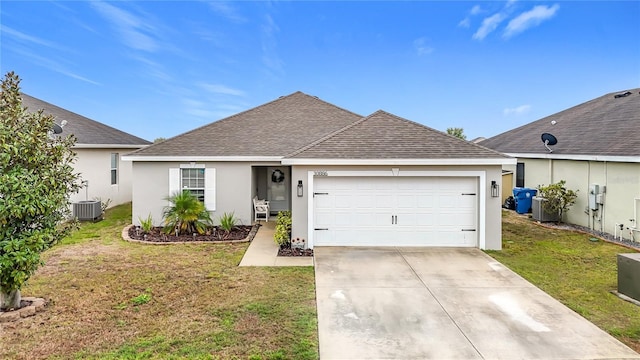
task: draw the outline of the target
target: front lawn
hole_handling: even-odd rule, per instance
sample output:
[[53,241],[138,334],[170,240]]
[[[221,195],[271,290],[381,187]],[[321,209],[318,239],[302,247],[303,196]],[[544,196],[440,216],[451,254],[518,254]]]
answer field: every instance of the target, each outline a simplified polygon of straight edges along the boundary
[[[40,296],[51,300],[45,311],[16,323],[0,324],[0,358],[21,359],[45,358],[156,359],[186,358],[207,359],[318,359],[317,324],[313,268],[241,268],[237,266],[249,244],[140,245],[122,241],[119,234],[131,217],[130,204],[109,210],[104,221],[85,224],[72,236],[43,255],[47,265],[42,267],[23,290],[23,296]],[[487,251],[490,255],[635,350],[640,352],[640,308],[611,294],[617,287],[616,254],[632,250],[601,241],[591,242],[589,234],[545,228],[525,217],[511,212],[503,212],[503,251]]]
[[37,296],[52,300],[44,312],[11,324],[0,324],[0,358],[32,359],[40,358],[163,359],[180,358],[217,359],[318,359],[317,326],[313,268],[283,268],[237,267],[248,244],[144,245],[125,242],[120,237],[122,228],[131,220],[131,204],[108,210],[105,221],[83,224],[81,230],[44,254],[45,264],[22,290],[23,296]]
[[632,253],[635,251],[600,240],[596,242],[590,240],[593,236],[577,232],[553,229],[541,226],[525,216],[509,211],[503,211],[503,251],[486,251],[493,257],[578,313],[602,329],[606,331],[636,351],[640,351],[640,307],[625,301],[609,292],[617,289],[617,253]]

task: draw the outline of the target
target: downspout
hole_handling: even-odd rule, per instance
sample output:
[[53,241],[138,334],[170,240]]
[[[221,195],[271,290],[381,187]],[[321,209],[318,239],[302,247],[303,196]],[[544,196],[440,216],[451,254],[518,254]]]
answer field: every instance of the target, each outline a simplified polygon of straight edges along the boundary
[[604,232],[605,222],[605,211],[607,202],[606,197],[607,199],[607,194],[606,190],[608,189],[608,165],[606,161],[604,161],[604,181],[605,191],[603,197],[603,205],[600,205],[601,211],[601,232],[605,233]]
[[589,205],[589,187],[591,184],[591,161],[587,161],[587,207],[589,214],[589,218],[588,222],[590,222],[589,227],[592,231],[596,229],[596,212]]

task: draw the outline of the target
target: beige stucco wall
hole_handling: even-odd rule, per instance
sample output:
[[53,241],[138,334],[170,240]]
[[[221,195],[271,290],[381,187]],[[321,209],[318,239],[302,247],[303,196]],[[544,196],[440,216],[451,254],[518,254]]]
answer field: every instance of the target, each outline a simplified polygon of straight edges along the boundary
[[[79,192],[71,195],[70,199],[72,203],[74,202],[99,198],[104,202],[111,198],[110,207],[132,201],[132,165],[131,161],[124,161],[121,157],[125,154],[136,149],[121,149],[74,149],[77,155],[77,159],[74,165],[75,171],[80,173],[82,180],[88,181],[88,187],[80,189]],[[111,186],[111,153],[119,153],[118,176],[118,184]]]
[[[252,220],[252,197],[258,193],[258,184],[256,172],[251,167],[277,165],[264,163],[220,162],[203,162],[206,168],[216,168],[216,209],[211,213],[216,225],[221,214],[233,211],[243,224],[250,224]],[[133,207],[132,222],[139,226],[139,219],[151,215],[155,225],[160,225],[162,220],[162,210],[168,203],[165,199],[169,194],[169,168],[180,168],[180,162],[147,162],[135,161],[133,165]],[[480,227],[484,226],[486,249],[501,249],[501,197],[491,198],[489,186],[492,180],[498,181],[501,186],[501,166],[399,166],[400,171],[476,171],[485,174],[486,185],[484,191],[486,203],[484,209],[478,209],[486,215],[485,225],[478,223]],[[308,229],[307,223],[309,195],[313,193],[308,184],[308,171],[319,170],[361,171],[368,170],[378,171],[383,170],[391,171],[391,166],[334,166],[330,167],[292,166],[291,182],[292,230],[292,236],[306,238]],[[304,188],[304,197],[298,197],[296,193],[298,180],[303,180]]]
[[[486,218],[484,224],[478,223],[479,228],[484,226],[486,249],[501,249],[501,197],[491,198],[489,186],[492,180],[496,181],[502,186],[501,166],[292,166],[292,237],[308,238],[308,205],[309,197],[313,195],[307,180],[309,171],[386,171],[391,172],[391,168],[398,168],[400,172],[407,171],[444,171],[448,172],[463,171],[470,171],[481,172],[485,174],[485,188],[481,190],[485,197],[485,208],[478,209],[478,213],[483,212]],[[304,188],[304,197],[296,197],[296,185],[299,180],[303,180]]]
[[[266,166],[267,164],[240,162],[199,162],[195,164],[204,164],[206,168],[216,168],[216,207],[214,211],[210,211],[214,224],[219,224],[219,217],[223,214],[233,212],[241,224],[251,224],[253,207],[251,199],[255,196],[257,190],[252,187],[252,180],[256,177],[252,172],[252,166]],[[190,164],[183,162],[145,162],[135,161],[133,165],[133,204],[132,223],[139,225],[139,218],[146,219],[148,215],[152,216],[155,225],[161,225],[163,208],[169,204],[165,199],[169,196],[169,168],[179,168],[181,164]]]
[[508,173],[503,173],[502,176],[501,197],[503,204],[507,198],[513,195],[514,179],[514,173],[510,172]]
[[[605,162],[599,161],[552,160],[548,159],[521,159],[517,162],[525,162],[525,187],[535,188],[540,185],[546,185],[566,179],[568,189],[578,190],[578,199],[567,214],[564,220],[568,222],[613,234],[615,223],[623,223],[625,228],[633,225],[630,221],[634,215],[634,198],[640,198],[640,163]],[[589,187],[592,183],[607,187],[604,196],[604,205],[597,211],[593,212],[588,209],[588,199]],[[636,238],[640,238],[640,233],[636,233]]]

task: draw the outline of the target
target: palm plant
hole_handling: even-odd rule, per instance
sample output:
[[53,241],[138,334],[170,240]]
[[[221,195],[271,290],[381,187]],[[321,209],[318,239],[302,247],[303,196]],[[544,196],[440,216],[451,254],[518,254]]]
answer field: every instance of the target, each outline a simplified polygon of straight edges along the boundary
[[211,224],[212,220],[209,213],[201,202],[187,190],[184,190],[166,198],[172,205],[164,208],[163,217],[165,225],[163,231],[168,234],[175,231],[176,235],[181,234],[191,234],[196,233],[201,234],[205,233],[207,227]]

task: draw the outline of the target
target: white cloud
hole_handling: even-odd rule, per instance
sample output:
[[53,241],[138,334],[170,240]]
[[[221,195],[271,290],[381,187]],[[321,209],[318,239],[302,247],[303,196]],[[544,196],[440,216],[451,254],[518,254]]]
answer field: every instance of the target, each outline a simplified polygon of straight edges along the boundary
[[273,19],[271,15],[267,14],[265,17],[265,22],[262,26],[262,39],[261,43],[262,47],[262,61],[270,75],[275,75],[283,73],[283,62],[280,58],[277,51],[277,44],[276,33],[279,32],[279,28]]
[[40,45],[59,50],[65,50],[64,48],[52,42],[33,36],[24,33],[4,25],[0,25],[0,32],[14,39],[24,43],[25,42]]
[[218,84],[203,83],[199,83],[198,86],[207,91],[216,94],[221,95],[244,96],[246,95],[244,91],[232,88],[224,85]]
[[434,49],[434,48],[428,45],[427,44],[427,39],[424,37],[422,37],[415,40],[414,40],[413,44],[414,48],[419,56],[427,55],[433,53]]
[[53,57],[46,57],[35,54],[25,49],[13,48],[12,51],[22,56],[22,58],[31,62],[37,65],[66,76],[85,82],[95,85],[102,85],[101,83],[97,82],[73,72],[61,63],[57,61],[53,60]]
[[479,29],[473,34],[472,38],[478,40],[482,40],[489,34],[495,30],[500,23],[504,20],[506,16],[501,13],[497,13],[493,15],[484,19]]
[[231,6],[229,2],[223,1],[214,1],[208,3],[211,9],[215,12],[223,16],[229,20],[236,23],[243,23],[247,21],[247,19],[238,13],[238,12],[235,8]]
[[518,34],[532,27],[534,27],[551,18],[556,14],[559,9],[559,4],[554,4],[553,6],[539,5],[535,6],[530,10],[520,14],[509,22],[504,32],[503,37],[508,38]]
[[531,110],[531,106],[527,104],[528,105],[522,105],[517,107],[511,108],[505,108],[503,111],[503,115],[507,116],[514,115],[518,116],[529,112]]
[[107,3],[101,2],[91,2],[92,7],[96,10],[115,27],[116,31],[119,32],[125,45],[137,50],[141,50],[149,52],[153,52],[159,49],[157,42],[151,34],[157,30],[154,26],[133,14]]
[[471,24],[471,20],[470,17],[473,16],[480,14],[483,10],[481,9],[480,5],[474,5],[469,11],[469,15],[468,15],[462,20],[458,23],[459,28],[460,27],[469,28]]
[[143,64],[144,64],[144,72],[150,76],[164,83],[169,82],[173,80],[172,76],[166,72],[165,67],[161,64],[157,62],[151,60],[141,55],[136,54],[129,56],[133,59]]

